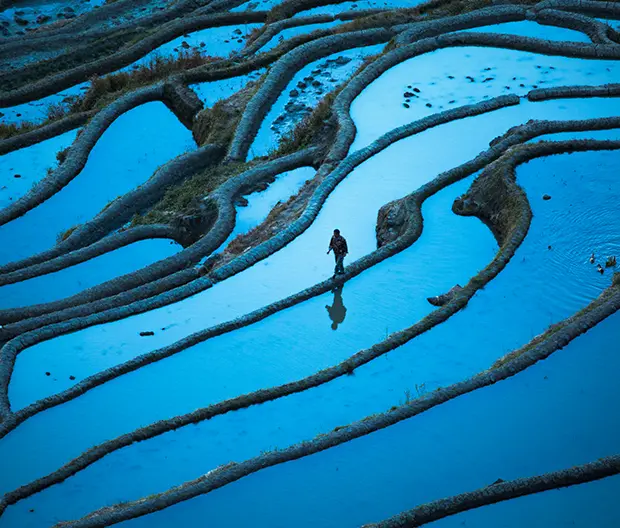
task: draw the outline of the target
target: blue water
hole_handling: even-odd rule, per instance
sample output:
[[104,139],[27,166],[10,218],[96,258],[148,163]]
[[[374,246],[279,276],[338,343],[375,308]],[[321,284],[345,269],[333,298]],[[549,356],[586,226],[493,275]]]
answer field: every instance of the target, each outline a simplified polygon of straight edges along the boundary
[[[157,58],[175,59],[182,54],[200,53],[207,56],[218,57],[227,57],[243,48],[249,34],[255,29],[261,27],[261,24],[243,24],[209,28],[189,33],[165,43],[155,49],[122,70],[130,70],[141,65],[147,65]],[[186,43],[190,47],[185,47],[182,43]]]
[[292,196],[296,195],[305,182],[313,178],[317,171],[311,167],[301,167],[291,171],[287,171],[278,175],[276,180],[264,191],[256,192],[246,196],[247,205],[236,207],[235,227],[225,242],[221,244],[220,249],[224,249],[229,243],[239,235],[247,233],[265,220],[272,209],[279,203],[284,203]]
[[[155,528],[173,525],[225,527],[244,526],[345,528],[377,521],[426,502],[488,485],[500,478],[506,480],[565,468],[617,453],[620,430],[620,414],[614,411],[620,403],[616,380],[620,357],[610,343],[620,340],[620,314],[616,314],[548,359],[508,380],[464,396],[388,428],[309,457],[266,469],[211,493],[179,504],[157,513],[118,525]],[[606,502],[606,519],[617,519],[613,503]],[[613,522],[607,524],[585,525],[607,528],[618,526]],[[559,526],[550,523],[552,516],[540,526]]]
[[299,12],[293,17],[303,17],[321,14],[331,14],[335,15],[346,12],[368,9],[383,9],[404,8],[413,7],[424,2],[421,0],[355,0],[321,6]]
[[[47,526],[100,507],[158,492],[233,460],[238,461],[309,438],[472,375],[588,303],[610,284],[613,269],[599,275],[588,259],[594,253],[596,263],[620,252],[617,170],[620,154],[615,151],[554,156],[521,166],[516,173],[530,199],[535,217],[528,237],[506,270],[447,322],[343,378],[300,394],[218,417],[120,450],[70,479],[9,508],[0,521],[0,528]],[[620,428],[615,387],[619,313],[547,360],[512,379],[461,398],[398,425],[305,459],[271,468],[205,496],[126,524],[153,526],[354,526],[382,519],[424,502],[507,479],[558,469],[616,453]],[[476,219],[453,216],[449,205],[471,182],[471,178],[437,194],[424,204],[424,234],[415,245],[348,282],[343,290],[323,295],[246,328],[211,340],[96,389],[67,404],[33,417],[0,442],[3,458],[0,490],[6,491],[48,473],[91,446],[152,422],[246,392],[300,378],[333,364],[411,324],[433,310],[425,299],[466,281],[492,259],[497,248],[488,230]],[[530,103],[454,123],[397,143],[354,171],[332,195],[311,228],[283,250],[244,273],[182,303],[110,325],[103,325],[31,347],[19,356],[9,391],[14,409],[67,388],[84,377],[282,297],[330,274],[332,262],[323,252],[332,227],[343,227],[353,249],[348,263],[374,249],[374,223],[378,206],[413,190],[440,172],[472,157],[509,126],[531,118],[588,117],[617,113],[617,100]],[[458,92],[458,105],[541,85],[609,82],[617,78],[615,64],[514,53],[460,49],[459,78],[450,88],[441,61],[457,65],[447,51],[403,63],[357,99],[358,148],[385,130],[444,108]],[[108,201],[144,182],[161,163],[194,146],[191,135],[161,103],[150,103],[121,116],[99,141],[82,173],[62,191],[27,215],[0,229],[0,264],[52,246],[57,233],[96,214]],[[441,521],[434,526],[499,526],[498,515],[509,526],[569,526],[578,522],[611,528],[620,522],[611,505],[620,488],[619,478],[513,501]],[[0,290],[0,307],[41,302],[66,296],[157,259],[154,251],[145,251],[135,259],[120,250],[62,271]],[[420,100],[434,104],[405,111],[400,96],[412,74],[423,92]],[[257,139],[268,150],[276,144],[272,116],[288,98],[289,86],[265,121]],[[201,97],[209,104],[248,79],[203,84]],[[589,501],[597,510],[595,518],[560,505],[565,501]],[[592,133],[568,133],[542,139],[578,137],[616,138],[617,130]],[[522,89],[498,86],[513,81],[511,68],[520,68]],[[470,67],[478,68],[474,90],[463,80]],[[511,33],[541,31],[525,22],[511,27]],[[546,38],[568,38],[570,31],[551,28]],[[357,8],[376,7],[388,3],[359,1]],[[417,77],[427,61],[434,76]],[[427,156],[441,144],[449,145],[440,155]],[[155,330],[153,338],[137,337],[142,330]],[[312,104],[319,94],[314,93],[303,101]]]
[[[440,111],[478,102],[502,95],[515,94],[524,97],[531,89],[570,85],[595,85],[620,82],[620,68],[618,61],[604,60],[587,60],[547,55],[499,48],[466,46],[444,48],[409,59],[391,68],[366,87],[351,104],[351,113],[357,128],[357,134],[351,150],[356,150],[367,145],[384,133],[394,128]],[[593,108],[596,103],[591,99],[589,103]],[[410,93],[415,93],[410,98],[404,95]],[[545,28],[544,32],[553,30]]]
[[81,291],[119,276],[133,272],[143,267],[170,256],[179,251],[182,247],[174,241],[166,239],[155,239],[136,242],[92,259],[52,273],[36,277],[20,282],[0,287],[0,309],[17,307],[50,302],[71,296]]
[[[619,102],[612,98],[586,100],[560,100],[541,103],[524,103],[483,115],[451,122],[398,142],[359,166],[341,182],[329,197],[312,225],[300,236],[281,250],[261,262],[205,291],[179,302],[125,319],[89,328],[40,343],[22,352],[22,358],[31,354],[45,362],[49,370],[61,373],[57,382],[43,381],[11,402],[15,410],[37,399],[65,389],[71,385],[68,375],[73,374],[78,380],[103,368],[121,363],[139,355],[172,343],[197,331],[234,318],[292,294],[329,277],[333,272],[333,256],[325,254],[331,232],[337,226],[348,239],[350,252],[346,264],[374,250],[376,246],[375,227],[377,210],[384,204],[414,190],[439,174],[472,158],[485,149],[493,138],[506,132],[510,127],[531,119],[580,119],[617,114]],[[440,156],[428,156],[442,141],[450,145]],[[155,331],[155,336],[145,339],[138,334],[146,330]]]
[[[551,277],[543,277],[533,271],[516,281],[514,270],[523,271],[518,263],[521,258],[536,260],[543,233],[559,230],[562,222],[569,226],[584,212],[582,207],[566,218],[533,200],[534,221],[527,240],[507,269],[472,300],[469,306],[450,320],[391,353],[357,370],[354,376],[341,378],[320,387],[273,402],[232,413],[143,442],[117,452],[61,485],[46,491],[19,506],[21,513],[31,508],[50,519],[83,515],[86,509],[133,499],[168,488],[232,460],[239,461],[276,447],[281,448],[402,403],[407,399],[466,378],[487,367],[496,359],[513,348],[522,345],[548,325],[571,314],[585,304],[587,296],[595,297],[606,284],[603,278],[575,302],[545,304],[549,297],[545,290],[554,291],[564,279],[567,289],[580,286],[572,279],[583,273],[580,280],[588,283],[593,273],[591,264],[563,269],[560,262],[543,266],[558,268],[558,273]],[[446,213],[453,198],[462,192],[469,182],[462,182],[429,199],[424,210],[426,221],[423,237],[412,248],[389,260],[389,279],[385,282],[386,265],[380,265],[361,276],[380,288],[369,291],[374,295],[396,295],[388,289],[395,284],[415,284],[422,303],[425,296],[434,294],[428,285],[438,273],[444,277],[463,265],[457,258],[445,260],[447,270],[434,269],[429,276],[392,275],[399,260],[428,271],[430,261],[439,263],[440,254],[460,255],[446,243],[446,232],[459,239],[457,217]],[[329,343],[319,339],[320,331],[308,318],[304,319],[304,335],[298,327],[285,326],[286,314],[299,314],[300,310],[292,309],[216,341],[218,354],[228,345],[226,354],[235,354],[231,342],[248,351],[262,350],[264,361],[273,348],[286,348],[292,360],[282,366],[293,371],[302,355],[342,346],[343,342],[337,339]],[[603,152],[555,156],[534,161],[519,169],[519,180],[533,196],[541,179],[550,178],[553,183],[554,200],[561,200],[560,190],[568,188],[554,178],[555,172],[570,165],[569,177],[580,180],[569,188],[577,196],[588,187],[580,177],[589,167],[596,166],[600,182],[612,179],[618,156]],[[189,376],[197,376],[195,391],[210,392],[218,377],[214,363],[209,362],[207,372],[185,370],[183,387],[171,390],[172,400],[186,400],[191,396],[184,387],[192,382]],[[387,325],[393,324],[403,309],[381,313],[359,313],[364,307],[354,304],[356,318],[375,328],[377,317]],[[200,345],[160,364],[172,376],[174,360],[200,365],[190,356],[209,351]],[[615,197],[590,192],[589,204],[606,212],[608,218]],[[347,291],[359,289],[360,281],[350,281],[342,293],[347,313],[337,332],[346,331],[352,314]],[[233,361],[235,377],[244,375],[242,368],[252,359],[246,356]],[[580,247],[574,230],[569,229],[573,234],[572,240],[557,245],[559,255],[568,247]],[[147,404],[157,396],[145,393],[141,412],[150,412]],[[481,339],[480,327],[503,329]],[[248,376],[258,377],[259,366],[250,363]],[[613,228],[601,232],[601,240],[614,238]],[[224,380],[225,390],[237,381],[228,375]],[[176,401],[158,401],[158,407],[174,406]],[[473,243],[477,250],[468,254],[479,256],[484,245]],[[124,400],[131,397],[135,406],[138,396],[115,396]],[[353,329],[357,335],[365,331],[354,323]],[[601,214],[596,225],[603,225],[605,215]],[[470,235],[462,234],[462,239],[472,243]],[[407,312],[424,314],[415,310],[412,303]],[[63,497],[71,497],[70,505],[64,503]],[[474,224],[464,225],[470,234]],[[121,417],[117,411],[114,416],[115,424]],[[103,409],[95,414],[103,420]],[[324,318],[325,329],[331,320]],[[72,433],[74,442],[79,431]],[[290,343],[294,337],[300,344]]]
[[514,35],[533,38],[537,38],[550,41],[562,41],[583,42],[590,43],[591,39],[586,34],[579,31],[548,25],[539,24],[535,21],[525,20],[479,27],[466,30],[462,32],[483,32],[509,34]]
[[[7,487],[48,470],[80,453],[89,446],[164,417],[168,417],[253,390],[294,380],[341,361],[359,350],[385,338],[385,334],[411,325],[433,309],[425,297],[446,291],[458,282],[464,283],[492,258],[497,248],[487,228],[476,219],[455,216],[450,209],[453,199],[468,187],[463,182],[430,200],[425,211],[426,222],[423,237],[409,249],[348,282],[341,294],[347,313],[335,332],[326,306],[333,306],[334,295],[330,293],[284,311],[254,325],[200,344],[178,355],[125,376],[58,408],[30,420],[0,443],[17,456],[7,469]],[[24,446],[34,432],[29,426],[35,421],[46,428],[48,438],[57,433],[63,436],[78,423],[92,425],[71,433],[72,442],[53,442],[54,452],[48,451],[43,460],[31,455],[25,460],[17,452],[25,453],[14,441]],[[18,356],[14,378],[18,383],[11,382],[11,398],[19,397],[20,390],[32,389],[30,360],[22,370]],[[102,429],[110,411],[116,413],[112,423]],[[443,251],[449,251],[455,257],[441,261]],[[110,401],[125,401],[122,410]],[[470,242],[478,249],[475,253],[469,252]]]
[[306,34],[321,29],[328,29],[342,23],[341,21],[334,21],[325,23],[309,24],[287,28],[279,32],[275,35],[257,51],[262,52],[266,52],[278,46],[280,42],[302,34]]
[[34,145],[0,156],[0,208],[6,207],[27,193],[33,185],[46,176],[48,170],[57,167],[56,153],[61,150],[71,145],[77,134],[77,130],[72,130]]
[[245,87],[251,81],[256,81],[264,73],[265,69],[258,69],[246,75],[229,78],[215,81],[199,83],[190,85],[190,88],[194,90],[207,108],[211,107],[218,101],[228,98]]
[[25,258],[55,245],[57,236],[69,228],[89,220],[99,212],[107,203],[133,189],[148,180],[157,168],[176,156],[195,147],[191,134],[178,120],[175,115],[160,102],[151,102],[128,111],[113,122],[93,148],[83,169],[70,183],[42,204],[6,225],[0,227],[0,264]]

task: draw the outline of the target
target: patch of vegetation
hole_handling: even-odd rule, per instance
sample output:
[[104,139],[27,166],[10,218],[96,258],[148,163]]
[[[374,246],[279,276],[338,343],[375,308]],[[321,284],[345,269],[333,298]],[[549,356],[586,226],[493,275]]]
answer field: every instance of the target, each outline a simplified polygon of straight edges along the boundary
[[[270,152],[270,157],[275,158],[293,153],[314,145],[330,144],[337,129],[337,124],[332,109],[333,104],[336,98],[347,84],[343,84],[325,96],[310,114],[303,118],[295,128],[281,139],[277,148]],[[365,57],[362,63],[352,75],[354,77],[384,53]]]
[[163,198],[158,202],[147,212],[141,215],[136,215],[132,220],[132,225],[167,224],[176,217],[195,213],[206,196],[227,180],[242,173],[256,165],[257,161],[249,162],[235,162],[214,166],[194,175],[180,184],[167,190]]
[[296,127],[281,139],[279,145],[270,153],[270,157],[276,158],[293,153],[313,145],[327,141],[332,137],[336,127],[336,123],[332,111],[332,105],[336,97],[343,88],[340,88],[328,94],[322,99],[311,113],[302,119]]
[[46,119],[39,123],[28,121],[22,121],[17,124],[11,123],[0,123],[0,139],[7,139],[14,136],[28,132],[47,125],[66,117],[71,114],[81,111],[82,99],[79,95],[74,97],[68,97],[65,102],[51,104],[48,108]]
[[186,51],[184,50],[175,57],[155,57],[147,63],[131,70],[93,78],[89,89],[85,94],[67,98],[66,102],[56,103],[49,106],[47,117],[44,121],[38,123],[23,121],[18,124],[10,124],[0,123],[0,139],[5,139],[43,127],[70,115],[90,110],[102,108],[116,99],[123,94],[140,87],[146,86],[163,79],[175,73],[220,60],[219,58],[206,55],[197,50]]
[[248,47],[250,45],[255,41],[269,28],[269,24],[265,24],[254,28],[248,33],[244,47]]
[[62,232],[57,235],[57,243],[60,243],[66,240],[81,224],[76,224],[78,225],[73,226]]
[[198,145],[212,144],[225,145],[229,145],[233,137],[238,124],[248,103],[258,90],[266,75],[264,75],[256,81],[251,81],[242,89],[229,98],[215,103],[212,108],[207,108],[200,112],[196,118],[193,128],[193,135]]
[[[292,196],[284,203],[280,202],[271,210],[267,217],[263,222],[246,233],[239,235],[229,243],[226,249],[228,256],[233,257],[244,252],[248,248],[258,244],[268,239],[276,233],[299,218],[305,209],[307,202],[319,183],[318,179],[314,178],[307,181],[297,194]],[[348,375],[354,375],[354,369],[351,365]]]
[[28,121],[24,121],[16,125],[17,124],[12,123],[0,123],[0,139],[7,139],[13,136],[28,132],[43,125],[39,125]]
[[105,106],[124,93],[153,83],[166,78],[173,74],[220,60],[220,58],[207,55],[196,49],[182,51],[174,57],[168,57],[156,56],[150,59],[148,63],[139,65],[131,70],[94,78],[89,89],[84,96],[81,106],[81,110],[88,110]]
[[70,147],[66,147],[56,153],[56,159],[59,164],[63,164],[67,157]]
[[342,23],[334,28],[333,33],[337,34],[368,29],[383,27],[389,28],[395,25],[403,24],[420,20],[421,17],[417,8],[406,8],[402,9],[392,10],[363,17],[359,17],[347,22]]

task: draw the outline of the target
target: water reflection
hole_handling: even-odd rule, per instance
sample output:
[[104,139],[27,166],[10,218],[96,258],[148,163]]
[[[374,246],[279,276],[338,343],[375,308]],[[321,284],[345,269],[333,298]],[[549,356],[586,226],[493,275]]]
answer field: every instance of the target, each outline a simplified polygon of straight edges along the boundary
[[331,329],[337,330],[339,324],[340,324],[344,321],[346,314],[346,308],[343,303],[342,294],[343,285],[341,285],[332,290],[334,294],[334,299],[331,307],[327,305],[325,307],[328,312],[329,316],[332,321]]

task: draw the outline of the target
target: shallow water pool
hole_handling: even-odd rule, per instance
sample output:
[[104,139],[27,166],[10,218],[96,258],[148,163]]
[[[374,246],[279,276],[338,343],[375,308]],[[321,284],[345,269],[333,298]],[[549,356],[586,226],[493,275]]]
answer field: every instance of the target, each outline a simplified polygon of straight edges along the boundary
[[247,159],[250,160],[258,156],[264,156],[277,149],[281,140],[288,135],[303,118],[310,114],[322,98],[353,75],[365,57],[379,53],[384,48],[384,44],[356,48],[333,54],[306,65],[297,72],[277,99],[264,119],[249,150]]
[[[422,503],[492,484],[499,478],[506,480],[561,469],[616,453],[620,431],[620,415],[612,411],[620,402],[614,379],[620,356],[607,345],[620,339],[620,317],[616,314],[544,361],[508,380],[463,396],[406,421],[320,453],[263,470],[213,492],[179,504],[157,513],[120,524],[124,527],[165,527],[174,522],[190,526],[204,523],[216,527],[255,525],[278,528],[291,526],[352,527],[381,520]],[[273,498],[284,496],[288,498],[274,509]]]
[[541,39],[549,41],[566,41],[590,43],[591,39],[586,34],[582,32],[561,27],[540,24],[534,21],[526,20],[522,21],[518,21],[478,27],[466,30],[462,30],[458,32],[483,32],[507,34]]
[[25,148],[20,149],[0,156],[0,208],[4,208],[24,195],[39,181],[46,176],[48,170],[56,168],[58,164],[55,154],[71,145],[77,134],[77,130],[73,130]]
[[[278,252],[248,269],[198,294],[179,302],[122,320],[88,328],[35,345],[21,353],[46,358],[47,368],[63,373],[55,385],[42,384],[31,388],[32,392],[23,399],[13,401],[12,405],[17,409],[36,399],[67,388],[70,373],[80,379],[94,372],[172,343],[194,332],[234,318],[292,294],[329,277],[333,269],[333,258],[325,253],[333,228],[339,227],[349,242],[350,254],[346,263],[361,257],[375,249],[375,220],[378,209],[384,204],[414,190],[440,173],[472,158],[485,149],[493,138],[506,132],[510,127],[532,118],[547,119],[590,118],[615,114],[620,103],[613,98],[583,100],[572,99],[523,104],[440,126],[394,144],[358,167],[332,192],[315,221],[303,234]],[[427,157],[423,153],[432,151],[442,141],[454,142],[454,146],[441,156]],[[138,335],[142,331],[154,331],[155,335],[147,339]],[[381,174],[381,185],[377,185],[376,174]],[[87,353],[88,362],[77,361]],[[359,197],[354,202],[348,198],[353,194]],[[75,362],[83,367],[75,373]],[[468,142],[456,140],[467,136]],[[391,171],[384,171],[387,162]]]
[[57,193],[24,215],[0,227],[0,264],[22,259],[54,246],[58,236],[68,229],[89,220],[111,201],[147,181],[158,167],[175,157],[195,147],[191,134],[178,120],[175,115],[160,102],[150,102],[129,111],[117,118],[103,134],[90,153],[86,165],[76,177]]
[[364,89],[351,105],[351,115],[357,127],[357,134],[351,152],[364,147],[384,133],[409,122],[441,111],[507,94],[526,95],[531,89],[567,85],[596,85],[620,81],[620,66],[617,61],[603,61],[561,57],[498,48],[462,47],[451,47],[424,54],[407,60],[390,69]]
[[[541,185],[553,186],[556,201],[563,201],[564,182],[554,175],[563,166],[571,167],[574,196],[588,195],[589,199],[565,219],[543,204],[533,203],[534,220],[526,241],[505,270],[470,302],[467,308],[447,321],[403,346],[356,370],[354,376],[345,376],[308,391],[214,418],[121,450],[56,489],[49,490],[28,503],[43,514],[45,507],[57,512],[63,496],[85,497],[61,508],[65,511],[73,507],[77,517],[85,513],[78,505],[90,504],[93,509],[113,500],[108,490],[114,490],[116,501],[132,500],[200,476],[196,467],[205,472],[232,460],[239,461],[276,447],[283,448],[429,392],[467,378],[484,369],[507,352],[524,344],[551,324],[576,312],[610,283],[610,276],[598,278],[591,265],[562,265],[569,257],[548,259],[528,267],[525,263],[537,261],[546,248],[545,233],[558,233],[563,225],[578,223],[585,210],[606,210],[605,220],[614,222],[615,195],[587,191],[588,168],[596,167],[597,181],[611,181],[620,152],[596,152],[553,156],[528,163],[518,170],[519,181],[533,198]],[[361,339],[367,334],[369,343],[381,341],[383,324],[388,334],[432,311],[424,297],[443,292],[457,282],[464,284],[477,264],[478,269],[491,259],[490,247],[474,237],[480,226],[449,213],[451,201],[469,186],[466,180],[430,198],[424,206],[425,230],[420,240],[410,248],[347,283],[343,291],[324,295],[246,328],[199,345],[119,381],[128,387],[113,395],[111,383],[102,401],[133,399],[146,423],[159,417],[160,410],[168,407],[170,416],[183,411],[177,405],[195,401],[188,409],[200,406],[195,396],[213,392],[218,380],[224,378],[223,391],[228,391],[242,380],[247,365],[248,378],[259,379],[267,368],[276,372],[277,365],[291,373],[298,369],[300,358],[336,350],[351,353],[367,344]],[[557,256],[581,246],[575,237],[591,240],[593,230],[569,228],[570,239],[556,240],[552,250]],[[337,301],[343,303],[344,315],[331,339],[326,337],[328,318],[319,326],[322,303],[330,315]],[[158,368],[169,377],[183,377],[183,385],[173,389],[162,388],[163,375],[155,382],[152,378]],[[147,404],[157,396],[146,387],[156,387],[170,395],[155,413]],[[234,378],[215,371],[220,352],[229,357]],[[615,229],[609,229],[600,235],[611,252],[620,248]],[[70,403],[82,415],[97,400],[86,395],[84,400]],[[254,365],[251,357],[259,353],[265,365]],[[106,416],[104,406],[95,406],[97,417]],[[115,425],[128,418],[114,412]],[[263,379],[262,387],[277,383],[274,379]],[[563,289],[581,291],[581,296],[570,295]],[[486,332],[487,328],[502,328],[502,332]],[[536,268],[553,269],[553,273],[542,273]],[[465,244],[461,249],[453,245],[459,240]],[[75,430],[71,437],[75,441],[81,433]],[[200,382],[209,378],[208,388]],[[446,253],[453,258],[441,260]]]
[[124,274],[131,273],[155,262],[170,256],[181,250],[182,246],[171,240],[163,239],[153,239],[136,242],[94,258],[59,271],[36,277],[20,282],[0,287],[0,309],[20,307],[30,305],[50,302],[65,298]]
[[246,233],[263,222],[276,204],[285,202],[291,197],[297,194],[306,181],[312,179],[317,172],[311,167],[303,167],[279,174],[274,182],[264,191],[253,193],[247,196],[247,205],[236,207],[235,227],[225,242],[219,248],[224,249],[229,243],[239,235]]
[[20,124],[26,122],[37,124],[41,124],[57,110],[68,110],[75,98],[81,96],[87,91],[90,86],[90,82],[85,82],[65,89],[58,93],[33,101],[10,107],[0,108],[0,113],[3,114],[0,118],[0,123],[11,124]]
[[276,47],[283,41],[299,35],[310,33],[317,30],[323,29],[328,29],[342,23],[341,21],[331,21],[333,22],[328,22],[304,25],[287,28],[279,32],[275,35],[265,44],[257,52],[266,52]]
[[157,58],[173,59],[179,57],[183,53],[199,53],[206,56],[221,57],[227,57],[243,47],[249,34],[255,29],[261,27],[261,24],[244,24],[227,26],[213,27],[189,33],[163,44],[122,70],[130,70],[139,66],[148,65]]
[[251,81],[256,81],[264,73],[265,69],[260,69],[246,75],[215,81],[199,83],[190,85],[190,87],[196,92],[198,96],[203,102],[207,108],[213,106],[217,101],[229,98],[234,94],[242,89]]

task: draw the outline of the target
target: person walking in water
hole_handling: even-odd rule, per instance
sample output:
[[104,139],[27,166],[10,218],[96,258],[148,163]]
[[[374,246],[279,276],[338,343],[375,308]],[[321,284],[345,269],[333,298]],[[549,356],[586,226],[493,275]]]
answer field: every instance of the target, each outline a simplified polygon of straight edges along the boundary
[[335,229],[329,245],[328,254],[333,250],[335,258],[335,268],[334,275],[344,274],[344,266],[343,264],[344,258],[348,253],[348,248],[347,243],[344,237],[340,235],[339,229]]

